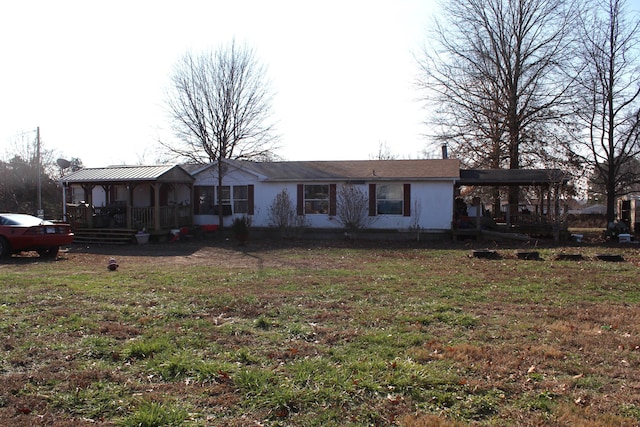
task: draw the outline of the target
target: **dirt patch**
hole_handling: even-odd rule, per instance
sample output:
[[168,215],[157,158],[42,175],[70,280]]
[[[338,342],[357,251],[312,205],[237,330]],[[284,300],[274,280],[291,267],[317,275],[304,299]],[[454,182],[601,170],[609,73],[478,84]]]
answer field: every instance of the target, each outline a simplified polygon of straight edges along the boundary
[[[293,266],[297,267],[310,266],[318,268],[324,260],[313,258],[314,250],[321,248],[378,249],[382,250],[405,249],[430,249],[435,250],[458,249],[488,249],[509,253],[520,250],[535,250],[545,248],[563,248],[567,250],[577,250],[597,247],[604,250],[630,247],[606,240],[601,232],[584,233],[582,242],[563,242],[558,246],[551,240],[532,240],[531,242],[474,240],[458,241],[387,241],[365,240],[291,240],[277,241],[264,239],[252,241],[243,246],[232,240],[199,240],[132,245],[75,244],[61,250],[57,261],[71,261],[76,264],[94,267],[98,269],[106,268],[111,258],[115,259],[119,266],[124,267],[129,264],[164,265],[196,265],[221,266],[229,268],[244,268],[279,267],[283,266],[281,260],[275,254],[284,249],[296,250],[303,249],[308,251],[308,257],[301,257]],[[12,257],[9,263],[31,262],[38,256],[34,251]]]
[[[219,265],[227,267],[250,267],[258,263],[258,258],[252,255],[257,249],[235,247],[229,244],[218,245],[200,242],[184,242],[179,243],[163,243],[140,246],[136,245],[83,245],[75,244],[66,249],[60,251],[58,261],[70,261],[75,264],[102,266],[106,269],[110,259],[114,258],[120,267],[130,264],[164,265],[168,264],[177,265]],[[12,258],[14,262],[19,262],[21,258],[26,260],[38,255],[31,253]]]

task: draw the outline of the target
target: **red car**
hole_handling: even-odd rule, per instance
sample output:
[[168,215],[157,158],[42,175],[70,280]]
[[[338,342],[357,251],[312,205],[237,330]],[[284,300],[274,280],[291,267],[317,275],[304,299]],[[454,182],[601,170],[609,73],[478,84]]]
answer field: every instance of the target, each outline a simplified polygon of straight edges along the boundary
[[37,217],[25,214],[4,213],[0,213],[0,259],[10,257],[12,254],[29,251],[35,251],[42,257],[56,258],[61,245],[67,245],[72,243],[74,235],[69,224],[63,223],[56,223],[49,221],[43,220]]

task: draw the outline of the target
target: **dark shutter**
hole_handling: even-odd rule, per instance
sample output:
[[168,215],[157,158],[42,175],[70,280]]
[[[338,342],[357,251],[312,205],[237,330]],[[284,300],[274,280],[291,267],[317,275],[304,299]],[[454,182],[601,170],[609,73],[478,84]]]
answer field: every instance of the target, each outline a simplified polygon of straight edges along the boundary
[[403,193],[404,199],[404,216],[411,216],[411,184],[404,184],[404,189]]
[[376,184],[372,183],[373,184],[369,184],[369,216],[376,216],[377,212],[376,195]]
[[297,215],[302,216],[300,215],[304,215],[304,185],[302,184],[298,184],[297,187]]
[[254,215],[254,205],[255,207],[254,200],[254,185],[248,185],[247,193],[248,203],[248,215]]
[[329,187],[329,216],[336,216],[337,212],[337,188],[336,184],[330,184]]

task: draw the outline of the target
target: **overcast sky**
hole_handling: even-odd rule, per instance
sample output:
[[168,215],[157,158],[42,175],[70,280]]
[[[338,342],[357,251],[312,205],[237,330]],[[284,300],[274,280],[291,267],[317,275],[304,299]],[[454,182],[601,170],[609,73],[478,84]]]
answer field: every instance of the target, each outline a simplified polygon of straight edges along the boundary
[[79,157],[87,167],[157,162],[157,140],[171,138],[162,103],[174,64],[188,50],[197,52],[226,44],[233,39],[253,47],[260,61],[265,64],[276,95],[273,109],[282,143],[281,156],[288,160],[369,159],[383,142],[399,157],[416,157],[425,146],[424,114],[414,84],[418,70],[414,57],[426,39],[427,27],[435,10],[435,0],[325,0],[321,1],[247,0],[116,1],[23,0],[0,3],[0,157],[10,156],[19,134],[33,139],[38,125],[45,148],[67,158]]

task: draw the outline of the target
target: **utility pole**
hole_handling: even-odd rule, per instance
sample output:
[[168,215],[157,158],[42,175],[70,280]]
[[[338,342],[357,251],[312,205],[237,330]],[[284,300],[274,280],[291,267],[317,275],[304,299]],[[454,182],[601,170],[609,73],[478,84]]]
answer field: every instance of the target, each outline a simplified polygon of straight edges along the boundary
[[36,153],[37,167],[37,216],[44,220],[44,212],[42,208],[41,181],[41,170],[40,163],[41,165],[40,152],[40,130],[38,125],[36,132],[36,141],[37,149]]

